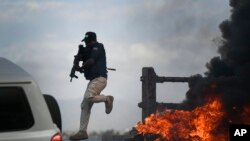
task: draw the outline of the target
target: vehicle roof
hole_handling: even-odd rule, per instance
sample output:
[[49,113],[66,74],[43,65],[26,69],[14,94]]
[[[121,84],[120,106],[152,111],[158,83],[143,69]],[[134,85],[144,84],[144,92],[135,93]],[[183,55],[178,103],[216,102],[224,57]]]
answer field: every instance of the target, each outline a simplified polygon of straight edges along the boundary
[[16,64],[7,59],[0,57],[0,83],[21,83],[25,83],[34,81],[31,75]]

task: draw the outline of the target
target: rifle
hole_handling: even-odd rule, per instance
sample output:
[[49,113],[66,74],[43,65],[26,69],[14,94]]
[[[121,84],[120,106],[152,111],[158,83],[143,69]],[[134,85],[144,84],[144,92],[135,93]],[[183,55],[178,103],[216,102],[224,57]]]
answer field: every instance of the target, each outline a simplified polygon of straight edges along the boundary
[[79,68],[79,62],[84,60],[83,59],[82,52],[83,54],[85,47],[84,49],[83,45],[79,45],[78,53],[74,56],[73,66],[70,73],[70,77],[71,77],[70,81],[71,83],[73,78],[79,79],[77,78],[79,77],[75,75],[75,72],[80,70],[76,69]]

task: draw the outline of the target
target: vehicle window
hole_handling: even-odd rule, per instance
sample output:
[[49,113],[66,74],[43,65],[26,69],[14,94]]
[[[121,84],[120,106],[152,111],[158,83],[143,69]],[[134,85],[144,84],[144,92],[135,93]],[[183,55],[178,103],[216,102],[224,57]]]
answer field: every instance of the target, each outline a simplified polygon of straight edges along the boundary
[[0,132],[11,131],[24,130],[29,128],[34,124],[34,120],[32,114],[27,98],[22,88],[20,87],[0,87]]

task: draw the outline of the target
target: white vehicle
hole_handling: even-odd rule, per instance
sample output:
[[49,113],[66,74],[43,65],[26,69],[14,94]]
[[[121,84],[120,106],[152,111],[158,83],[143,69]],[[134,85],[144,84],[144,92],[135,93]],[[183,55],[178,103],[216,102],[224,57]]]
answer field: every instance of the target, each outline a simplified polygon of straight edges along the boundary
[[60,111],[58,105],[56,101],[52,96],[48,95],[42,95],[38,85],[30,75],[20,67],[6,59],[0,57],[0,141],[61,141],[62,137],[60,133],[61,127],[61,118]]

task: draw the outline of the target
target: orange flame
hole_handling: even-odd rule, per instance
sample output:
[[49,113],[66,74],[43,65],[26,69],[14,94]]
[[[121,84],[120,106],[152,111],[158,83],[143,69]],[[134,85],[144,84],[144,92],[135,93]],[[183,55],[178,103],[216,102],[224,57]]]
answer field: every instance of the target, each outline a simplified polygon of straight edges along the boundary
[[[161,113],[153,114],[145,119],[144,123],[139,122],[136,126],[138,133],[144,135],[149,134],[153,134],[160,135],[162,140],[166,141],[179,140],[203,141],[212,141],[220,139],[220,141],[227,140],[227,134],[221,133],[221,131],[216,130],[220,123],[221,119],[223,119],[224,113],[222,110],[222,105],[219,98],[211,98],[206,104],[200,107],[196,108],[191,111],[178,110],[166,111],[165,113]],[[161,139],[156,139],[158,141]]]

